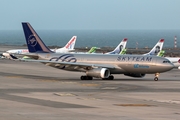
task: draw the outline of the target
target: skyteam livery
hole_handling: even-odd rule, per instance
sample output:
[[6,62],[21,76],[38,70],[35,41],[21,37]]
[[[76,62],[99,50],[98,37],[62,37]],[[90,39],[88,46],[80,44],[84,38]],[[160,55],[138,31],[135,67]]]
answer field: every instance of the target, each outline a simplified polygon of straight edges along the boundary
[[172,63],[168,60],[164,58],[155,56],[133,55],[120,55],[114,54],[116,55],[106,54],[77,54],[67,53],[69,54],[61,53],[56,53],[50,50],[43,42],[29,23],[24,22],[22,24],[29,52],[31,52],[25,55],[35,59],[37,60],[26,60],[24,61],[35,62],[40,62],[45,64],[46,65],[60,69],[64,70],[80,72],[83,72],[87,75],[81,76],[81,80],[91,80],[94,78],[92,77],[106,79],[110,80],[114,79],[113,75],[111,74],[122,74],[133,77],[144,77],[146,73],[147,74],[155,74],[155,76],[154,80],[158,80],[159,73],[168,71],[172,69],[174,67]]

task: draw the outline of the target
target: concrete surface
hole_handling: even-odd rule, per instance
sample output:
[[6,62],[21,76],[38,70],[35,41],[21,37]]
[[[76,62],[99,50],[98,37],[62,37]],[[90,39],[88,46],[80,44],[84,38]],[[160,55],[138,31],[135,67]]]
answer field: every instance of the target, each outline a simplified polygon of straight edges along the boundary
[[34,63],[5,60],[0,59],[0,120],[176,120],[180,119],[180,71],[175,69],[165,73],[160,74],[159,81],[153,81],[154,77],[154,74],[147,75],[143,78],[133,78],[122,75],[115,75],[115,80],[102,80],[98,79],[82,81],[78,78],[85,73],[83,73],[62,71],[39,63]]

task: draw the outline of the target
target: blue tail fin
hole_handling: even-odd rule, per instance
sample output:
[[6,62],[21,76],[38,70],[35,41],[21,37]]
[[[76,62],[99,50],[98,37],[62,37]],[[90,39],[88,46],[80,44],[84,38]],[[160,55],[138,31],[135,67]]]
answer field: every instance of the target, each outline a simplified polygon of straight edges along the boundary
[[26,40],[29,52],[31,53],[40,52],[45,52],[47,53],[52,52],[43,42],[41,39],[29,23],[25,22],[23,22],[22,25],[24,32],[24,33]]

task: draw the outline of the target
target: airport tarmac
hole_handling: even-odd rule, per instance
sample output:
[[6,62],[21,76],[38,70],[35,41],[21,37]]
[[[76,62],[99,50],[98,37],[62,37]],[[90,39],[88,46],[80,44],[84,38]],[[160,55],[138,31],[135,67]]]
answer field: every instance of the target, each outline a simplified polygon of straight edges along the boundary
[[62,71],[39,63],[35,63],[15,61],[1,59],[0,62],[0,120],[176,120],[180,119],[180,71],[176,69],[165,73],[161,73],[158,81],[154,81],[154,75],[152,74],[147,75],[143,78],[133,78],[122,75],[115,75],[115,80],[102,80],[98,79],[82,81],[78,78],[85,73]]

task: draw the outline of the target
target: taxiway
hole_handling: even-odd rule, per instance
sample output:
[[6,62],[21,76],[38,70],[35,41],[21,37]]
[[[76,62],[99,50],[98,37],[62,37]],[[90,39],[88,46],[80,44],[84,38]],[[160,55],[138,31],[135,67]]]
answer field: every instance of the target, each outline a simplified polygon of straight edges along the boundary
[[97,79],[85,81],[81,81],[79,78],[83,73],[63,71],[39,63],[35,63],[15,61],[0,59],[0,66],[0,119],[5,120],[103,120],[153,120],[176,120],[180,118],[180,71],[176,69],[165,73],[160,74],[159,81],[154,81],[154,75],[152,74],[147,75],[143,78],[133,78],[122,75],[115,75],[115,80],[103,80]]

